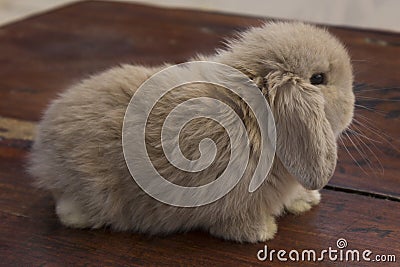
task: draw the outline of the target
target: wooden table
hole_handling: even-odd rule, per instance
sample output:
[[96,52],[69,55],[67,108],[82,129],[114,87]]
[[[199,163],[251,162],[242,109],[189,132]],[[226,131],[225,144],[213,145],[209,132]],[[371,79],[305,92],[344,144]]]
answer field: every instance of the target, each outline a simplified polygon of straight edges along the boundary
[[[90,1],[81,2],[11,24],[0,28],[0,265],[159,265],[163,264],[178,265],[269,265],[257,260],[257,253],[265,244],[236,244],[220,240],[200,232],[152,238],[132,233],[118,233],[107,230],[77,230],[64,228],[55,217],[53,200],[47,192],[38,191],[31,185],[32,179],[24,170],[25,158],[32,143],[32,132],[48,102],[69,85],[86,76],[120,63],[139,63],[154,65],[164,62],[181,62],[197,53],[212,53],[215,48],[223,46],[221,40],[239,30],[261,23],[261,19],[195,11],[156,8],[142,5]],[[357,104],[367,108],[357,107],[356,118],[369,128],[362,129],[364,137],[349,133],[354,143],[345,137],[344,142],[352,156],[341,145],[337,170],[328,186],[322,191],[323,199],[320,205],[302,216],[285,216],[279,219],[279,232],[275,239],[266,243],[269,249],[303,250],[336,248],[337,238],[346,238],[349,249],[370,249],[375,254],[395,254],[400,262],[400,123],[400,35],[393,33],[327,27],[346,44],[353,59],[356,79]],[[367,146],[358,146],[362,157],[354,145],[361,143],[360,138]],[[343,264],[325,261],[324,265]],[[274,260],[275,265],[288,264]],[[357,265],[368,265],[364,261]],[[309,262],[313,266],[319,263]]]

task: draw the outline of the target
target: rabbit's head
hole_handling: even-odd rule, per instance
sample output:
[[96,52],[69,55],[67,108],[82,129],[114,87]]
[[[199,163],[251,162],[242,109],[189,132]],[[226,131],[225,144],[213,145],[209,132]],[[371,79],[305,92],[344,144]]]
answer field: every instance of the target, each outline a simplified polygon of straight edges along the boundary
[[229,43],[229,49],[219,55],[222,62],[230,65],[242,71],[255,81],[263,81],[259,85],[269,102],[275,118],[277,130],[277,147],[276,154],[289,172],[296,177],[303,186],[309,189],[317,189],[323,187],[332,175],[336,165],[337,156],[336,139],[349,125],[352,120],[355,100],[352,88],[353,78],[351,63],[347,51],[339,41],[325,30],[317,27],[301,23],[268,23],[261,27],[251,29],[241,34],[239,38]]

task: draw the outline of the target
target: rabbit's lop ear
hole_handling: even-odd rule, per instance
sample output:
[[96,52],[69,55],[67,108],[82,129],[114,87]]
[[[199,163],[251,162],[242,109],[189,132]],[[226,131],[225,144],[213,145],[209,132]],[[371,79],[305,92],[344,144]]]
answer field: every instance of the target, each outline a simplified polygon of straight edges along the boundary
[[313,190],[321,188],[326,185],[333,173],[336,165],[337,157],[337,149],[335,137],[330,124],[325,116],[324,105],[325,101],[322,94],[317,87],[304,83],[298,78],[280,73],[270,73],[267,78],[270,104],[275,118],[277,133],[277,146],[276,153],[279,158],[287,170],[307,189]]

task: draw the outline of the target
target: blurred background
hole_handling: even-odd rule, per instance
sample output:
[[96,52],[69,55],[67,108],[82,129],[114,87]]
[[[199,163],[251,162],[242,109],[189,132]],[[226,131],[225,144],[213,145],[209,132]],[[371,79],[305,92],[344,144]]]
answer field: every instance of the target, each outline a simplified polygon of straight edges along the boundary
[[[288,0],[194,0],[120,0],[118,1],[135,2],[170,7],[187,8],[221,12],[252,15],[257,16],[277,18],[296,19],[312,22],[333,25],[349,26],[362,28],[395,31],[400,33],[400,0],[302,0],[300,1]],[[66,0],[0,0],[0,26],[10,22],[63,5],[76,1]]]

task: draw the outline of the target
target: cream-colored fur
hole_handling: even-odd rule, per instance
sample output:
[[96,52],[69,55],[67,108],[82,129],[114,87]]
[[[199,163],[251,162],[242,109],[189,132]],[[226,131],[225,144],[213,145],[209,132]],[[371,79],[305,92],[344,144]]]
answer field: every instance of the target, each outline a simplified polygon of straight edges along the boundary
[[[160,132],[163,120],[175,105],[193,97],[206,96],[218,98],[227,103],[239,114],[247,129],[251,147],[250,161],[244,176],[233,190],[217,201],[207,205],[193,208],[182,208],[166,205],[152,198],[140,189],[131,177],[124,160],[121,141],[124,114],[128,104],[135,91],[145,80],[165,66],[151,68],[129,65],[114,68],[85,80],[67,90],[56,99],[46,111],[40,124],[30,159],[30,171],[36,178],[36,184],[40,187],[51,191],[55,197],[57,213],[62,223],[67,226],[80,228],[109,226],[117,230],[129,230],[150,234],[165,234],[196,229],[202,229],[216,236],[240,242],[258,242],[273,238],[277,230],[275,218],[285,210],[297,214],[308,210],[320,201],[318,190],[327,183],[334,170],[336,162],[336,138],[350,124],[353,114],[354,96],[352,90],[352,70],[347,52],[340,42],[323,29],[300,23],[268,23],[261,27],[248,30],[229,43],[227,48],[217,52],[214,56],[197,58],[226,64],[236,68],[259,83],[269,102],[277,125],[277,150],[273,166],[267,178],[259,189],[252,193],[248,193],[248,186],[260,152],[260,133],[253,114],[236,96],[217,86],[199,84],[178,88],[164,97],[155,107],[149,119],[146,135],[147,149],[157,170],[173,183],[188,186],[202,185],[215,180],[224,169],[229,159],[229,140],[221,126],[211,121],[203,119],[190,122],[181,133],[181,148],[184,155],[193,159],[199,156],[198,142],[206,137],[215,140],[218,150],[215,162],[207,169],[193,174],[180,171],[169,164],[160,148]],[[308,80],[314,73],[326,73],[327,84],[312,86]]]

